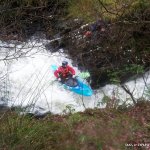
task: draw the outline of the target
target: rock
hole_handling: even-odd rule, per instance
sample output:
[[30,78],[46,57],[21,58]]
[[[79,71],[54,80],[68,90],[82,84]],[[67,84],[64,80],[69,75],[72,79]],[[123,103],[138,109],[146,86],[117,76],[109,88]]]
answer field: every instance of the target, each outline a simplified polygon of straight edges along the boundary
[[0,111],[1,113],[7,111],[11,109],[7,106],[5,105],[0,105]]

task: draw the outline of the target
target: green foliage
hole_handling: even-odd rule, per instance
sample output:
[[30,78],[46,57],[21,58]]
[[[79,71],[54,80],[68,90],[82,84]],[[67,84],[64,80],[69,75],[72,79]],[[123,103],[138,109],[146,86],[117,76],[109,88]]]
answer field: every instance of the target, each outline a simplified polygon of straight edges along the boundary
[[83,1],[79,0],[70,0],[69,3],[69,8],[70,16],[81,18],[82,18],[87,21],[87,22],[92,21],[95,19],[95,15],[97,14],[96,1],[97,0],[81,0]]
[[149,100],[150,96],[150,86],[144,91],[144,94]]
[[106,105],[109,101],[110,103],[110,97],[109,97],[105,95],[104,96],[101,101],[101,103],[100,101],[97,105],[98,108],[100,105]]
[[111,83],[115,84],[119,84],[120,83],[119,76],[121,72],[121,70],[117,69],[116,69],[112,71],[111,70],[107,70],[108,75],[110,79]]
[[80,113],[77,113],[70,115],[68,119],[69,124],[74,125],[78,124],[79,123],[87,120],[88,118],[87,117],[80,114]]
[[141,10],[149,8],[150,4],[148,0],[135,0],[133,4],[133,8],[134,8],[136,12]]
[[137,74],[142,73],[144,73],[144,69],[143,66],[136,64],[130,64],[132,65],[127,65],[129,66],[125,65],[125,71]]
[[[1,127],[0,132],[0,149],[3,148],[5,148],[5,146],[8,146],[8,149],[16,149],[20,147],[22,149],[35,149],[39,150],[43,148],[46,149],[50,149],[54,146],[57,145],[57,140],[63,140],[63,136],[65,136],[65,133],[68,134],[63,124],[59,123],[51,122],[36,120],[32,119],[28,117],[23,117],[15,115],[10,115],[6,120],[4,119],[2,124],[0,126]],[[62,137],[61,134],[61,133],[64,133]],[[58,135],[59,139],[57,137]]]
[[74,106],[70,104],[71,105],[67,105],[65,109],[63,111],[64,114],[71,114],[75,112]]
[[111,78],[110,79],[111,83],[117,84],[120,83],[119,77],[120,71],[116,71],[118,70],[111,72],[112,71],[108,72],[111,73],[107,75]]
[[86,136],[81,134],[79,137],[79,142],[84,143],[87,139],[87,137]]
[[133,11],[135,11],[142,8],[143,9],[148,8],[149,4],[148,0],[111,0],[74,0],[69,0],[69,11],[71,16],[76,17],[82,18],[87,21],[87,22],[92,21],[98,18],[103,16],[104,18],[115,19],[125,15],[129,14]]
[[131,64],[129,65],[125,65],[121,68],[119,68],[112,70],[107,70],[107,72],[111,82],[115,84],[119,84],[120,82],[120,77],[125,75],[128,74],[133,74],[137,75],[141,73],[144,73],[144,67],[142,65],[136,64]]

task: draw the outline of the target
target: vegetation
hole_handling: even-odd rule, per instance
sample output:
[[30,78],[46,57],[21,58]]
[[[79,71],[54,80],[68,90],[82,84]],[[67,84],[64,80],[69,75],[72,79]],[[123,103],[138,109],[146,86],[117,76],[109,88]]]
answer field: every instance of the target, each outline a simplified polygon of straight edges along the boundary
[[[127,15],[131,15],[132,12],[138,13],[144,9],[148,8],[149,6],[150,5],[148,0],[110,0],[73,0],[69,0],[69,14],[74,17],[84,18],[87,22],[91,21],[95,21],[97,18],[102,17],[108,19],[115,20],[119,18]],[[132,17],[133,19],[133,16]]]
[[[135,76],[140,74],[145,71],[149,67],[150,63],[150,51],[149,47],[150,35],[150,24],[149,20],[150,16],[150,12],[149,8],[150,4],[148,0],[115,1],[109,0],[104,1],[102,0],[88,0],[78,1],[77,5],[75,5],[75,1],[71,0],[70,8],[69,11],[71,16],[75,17],[84,18],[85,22],[90,24],[84,28],[86,29],[80,31],[80,34],[84,37],[79,40],[75,36],[73,39],[69,39],[70,48],[70,54],[72,58],[77,59],[77,62],[84,67],[89,69],[91,73],[93,81],[92,85],[96,88],[103,82],[108,83],[108,81],[116,81],[120,83],[127,81],[129,76]],[[86,31],[91,31],[91,26],[100,20],[101,24],[96,31],[92,31],[90,37],[85,37]],[[110,80],[110,76],[112,77]],[[73,50],[76,49],[76,51]]]
[[1,7],[0,14],[0,18],[1,40],[12,40],[10,39],[16,40],[20,40],[22,41],[31,36],[38,31],[43,32],[47,34],[47,37],[51,35],[52,33],[52,27],[57,24],[56,23],[58,19],[62,17],[66,13],[64,8],[66,7],[66,3],[65,0],[56,0],[58,1],[52,0],[13,0],[9,1],[7,0],[4,0],[0,1],[0,9]]
[[[134,105],[129,107],[125,105],[119,106],[109,97],[105,96],[101,103],[107,103],[106,108],[102,109],[96,108],[92,110],[88,109],[84,112],[72,113],[75,111],[72,107],[68,105],[63,113],[69,112],[69,115],[48,115],[44,118],[38,120],[33,117],[19,115],[15,112],[10,111],[0,114],[0,149],[17,150],[23,149],[30,150],[34,149],[39,150],[43,149],[48,150],[76,150],[80,149],[85,150],[92,150],[113,149],[117,150],[126,149],[132,149],[139,144],[150,143],[150,123],[149,119],[150,115],[149,111],[150,107],[150,103],[142,99],[142,102],[134,99],[132,94],[123,84],[130,76],[142,74],[149,68],[150,64],[150,8],[149,0],[67,0],[0,0],[0,35],[1,40],[18,40],[23,41],[31,36],[38,31],[45,33],[47,37],[53,35],[54,30],[61,33],[62,40],[67,46],[68,52],[72,58],[79,66],[89,70],[92,76],[92,84],[93,88],[98,88],[103,81],[119,84],[130,96]],[[13,59],[17,59],[22,56],[27,56],[28,52],[22,53],[23,47],[17,51],[15,46],[11,47],[6,47],[7,56],[0,60],[7,61]],[[95,31],[91,31],[91,25],[99,20],[103,23]],[[74,18],[78,18],[82,23],[77,26],[74,22]],[[66,27],[60,27],[62,23],[66,24],[66,20],[70,21]],[[146,95],[149,99],[149,88],[147,88]],[[87,31],[91,32],[91,36],[85,36]],[[89,23],[85,28],[79,25]],[[139,146],[136,148],[145,149],[145,147]]]
[[[34,149],[39,150],[43,149],[48,150],[77,150],[81,149],[86,150],[86,149],[91,150],[114,149],[118,150],[125,149],[132,149],[132,144],[144,144],[149,143],[150,125],[149,119],[150,115],[149,111],[150,107],[150,102],[140,102],[133,107],[120,107],[117,109],[110,108],[102,109],[93,109],[95,110],[88,109],[82,113],[77,113],[65,115],[48,115],[42,119],[37,119],[27,116],[22,116],[18,115],[14,112],[8,112],[4,115],[0,117],[0,149],[10,150],[25,149],[23,150]],[[133,146],[136,148],[145,149],[147,146]]]

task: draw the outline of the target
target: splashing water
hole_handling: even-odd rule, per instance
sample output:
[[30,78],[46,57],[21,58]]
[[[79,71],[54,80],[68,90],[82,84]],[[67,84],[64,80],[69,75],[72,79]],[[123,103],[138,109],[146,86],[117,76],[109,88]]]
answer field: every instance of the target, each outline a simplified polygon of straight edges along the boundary
[[[39,43],[30,43],[30,42],[25,45],[17,45],[16,49],[26,49],[22,52],[28,52],[28,56],[24,54],[21,58],[15,59],[11,59],[7,61],[5,66],[4,60],[0,62],[2,70],[7,74],[7,79],[5,77],[5,81],[7,80],[7,91],[1,92],[1,95],[7,99],[8,106],[16,106],[27,107],[30,112],[34,112],[39,111],[42,113],[49,111],[53,113],[61,113],[68,105],[72,107],[77,111],[84,111],[83,100],[85,99],[83,96],[77,95],[65,89],[56,81],[50,66],[55,64],[55,65],[59,66],[63,60],[67,60],[71,66],[72,62],[67,56],[68,55],[63,54],[63,50],[52,54],[49,52],[47,52],[43,46],[43,43],[37,42]],[[88,100],[85,102],[88,106],[92,102],[86,98]],[[79,71],[77,67],[74,67],[76,71],[76,74],[79,74]],[[5,59],[6,54],[0,58]],[[12,48],[15,45],[11,44]],[[4,93],[9,93],[5,96]],[[10,45],[5,44],[9,47]],[[8,58],[13,58],[12,56]],[[2,47],[5,45],[3,44]]]
[[[0,75],[1,81],[1,97],[0,104],[2,104],[3,98],[4,96],[8,106],[16,106],[27,107],[26,111],[33,112],[33,113],[37,112],[44,113],[49,111],[53,113],[62,113],[64,109],[68,106],[75,109],[75,111],[82,111],[86,108],[92,108],[97,107],[99,103],[105,95],[112,96],[112,92],[117,93],[115,97],[124,100],[130,97],[122,88],[115,85],[107,85],[103,88],[97,90],[93,96],[89,97],[84,97],[73,93],[73,92],[66,90],[56,81],[50,66],[55,65],[59,66],[63,60],[67,60],[71,66],[72,62],[68,57],[68,56],[64,54],[62,49],[55,53],[51,53],[46,51],[44,45],[45,41],[29,41],[28,43],[22,44],[16,46],[13,44],[4,43],[0,43],[1,47],[1,58],[0,67],[1,77]],[[141,77],[135,81],[131,81],[126,83],[130,90],[132,91],[136,98],[140,97],[143,93],[145,88],[145,83]],[[147,84],[150,84],[150,77],[148,72],[145,75],[147,79]],[[77,67],[74,67],[77,74],[81,73],[80,72]],[[5,47],[12,47],[12,50],[7,51]],[[100,107],[104,107],[102,104]]]

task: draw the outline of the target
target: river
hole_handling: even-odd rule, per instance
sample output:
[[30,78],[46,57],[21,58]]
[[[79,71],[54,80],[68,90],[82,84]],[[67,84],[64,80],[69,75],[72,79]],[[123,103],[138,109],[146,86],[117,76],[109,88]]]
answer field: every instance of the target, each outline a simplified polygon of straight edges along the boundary
[[[119,86],[110,84],[103,87],[97,90],[95,90],[93,96],[89,97],[80,96],[74,93],[63,88],[59,83],[55,81],[55,78],[51,69],[51,65],[55,65],[59,66],[63,60],[67,60],[71,66],[72,62],[67,55],[63,53],[63,49],[61,49],[57,52],[53,53],[49,52],[45,49],[45,44],[49,41],[45,40],[39,40],[33,39],[24,43],[16,44],[12,42],[10,43],[0,42],[1,53],[0,58],[0,68],[1,76],[0,74],[1,83],[0,87],[1,89],[0,104],[10,106],[8,107],[16,106],[24,108],[25,112],[38,113],[42,113],[51,112],[55,114],[60,114],[68,109],[72,111],[83,111],[87,108],[105,107],[104,101],[102,101],[103,97],[109,96],[111,98],[120,99],[119,103],[126,102],[132,104],[132,101],[128,93],[127,93]],[[129,89],[136,99],[140,98],[141,96],[145,96],[145,92],[150,84],[150,73],[146,72],[143,78],[139,78],[133,81],[127,82],[126,84]],[[77,67],[78,66],[73,66],[76,72],[77,76],[80,72]]]

